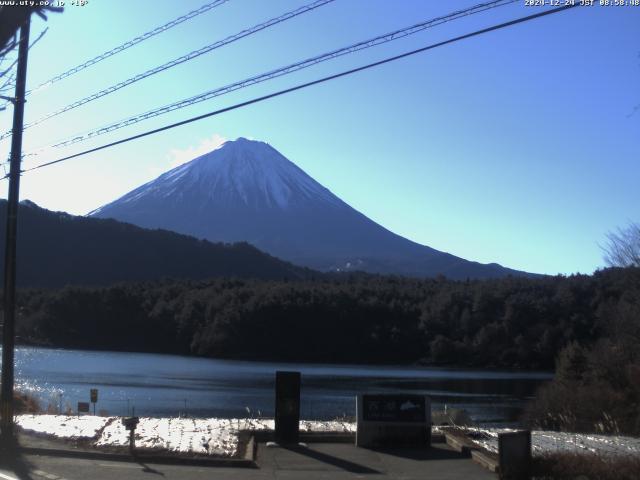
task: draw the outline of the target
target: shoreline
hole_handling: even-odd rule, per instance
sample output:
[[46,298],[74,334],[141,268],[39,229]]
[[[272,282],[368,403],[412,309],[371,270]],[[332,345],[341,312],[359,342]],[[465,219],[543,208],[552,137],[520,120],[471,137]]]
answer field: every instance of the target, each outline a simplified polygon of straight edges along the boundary
[[548,370],[516,368],[508,368],[492,366],[473,366],[454,364],[400,363],[396,364],[390,363],[377,363],[365,362],[361,363],[321,362],[311,362],[288,360],[266,359],[242,359],[200,356],[202,355],[146,351],[139,351],[79,348],[59,347],[48,345],[17,343],[16,349],[24,348],[68,352],[138,355],[152,355],[176,357],[194,360],[212,361],[224,363],[239,364],[261,364],[297,367],[301,369],[310,368],[323,368],[321,367],[359,370],[388,369],[404,369],[408,371],[423,371],[428,370],[437,371],[497,374],[524,374],[528,378],[544,380],[552,379],[556,373],[552,370]]

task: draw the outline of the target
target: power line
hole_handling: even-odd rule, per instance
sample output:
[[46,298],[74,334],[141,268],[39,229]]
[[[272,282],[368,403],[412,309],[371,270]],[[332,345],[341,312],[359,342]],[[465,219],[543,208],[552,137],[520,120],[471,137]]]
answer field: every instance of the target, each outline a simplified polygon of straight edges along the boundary
[[310,58],[237,82],[196,95],[113,123],[105,126],[80,133],[44,148],[57,148],[69,146],[134,124],[151,118],[177,110],[253,85],[301,70],[326,61],[405,37],[459,18],[514,3],[520,0],[494,0],[446,15],[418,23],[414,25],[369,39],[361,42]]
[[37,87],[27,92],[28,95],[40,89],[53,84],[78,72],[104,60],[148,39],[193,18],[221,5],[230,0],[216,0],[204,5],[199,8],[168,22],[161,26],[157,27],[105,52],[70,69],[53,77],[37,86]]
[[[32,122],[24,126],[25,129],[39,124],[49,119],[88,103],[115,92],[125,87],[158,73],[196,58],[206,53],[224,46],[277,24],[281,23],[297,16],[308,12],[332,2],[336,0],[317,0],[309,4],[288,12],[218,41],[208,45],[172,60],[166,63],[129,78],[116,84],[92,94],[47,114]],[[11,130],[0,135],[1,140],[11,135]]]
[[479,30],[391,57],[359,67],[328,76],[269,94],[201,115],[122,139],[48,162],[23,170],[23,173],[39,169],[108,148],[174,128],[244,107],[302,89],[369,69],[420,53],[459,41],[501,29],[573,8],[580,5],[575,3],[523,17]]
[[[9,76],[0,87],[0,94],[2,94],[6,89],[12,85],[16,78],[16,72],[12,72]],[[28,47],[28,50],[31,50],[36,43],[41,40],[48,31],[48,27],[41,32],[35,40],[32,41]],[[10,98],[4,95],[0,95],[0,99],[1,98],[8,100],[8,101],[0,106],[0,111],[4,111],[9,104],[14,104],[15,98]],[[19,57],[17,57],[7,68],[0,73],[0,78],[4,77],[19,61]],[[16,43],[19,45],[21,44],[22,40],[21,40]],[[5,162],[9,164],[9,161]],[[24,126],[23,129],[24,132]]]

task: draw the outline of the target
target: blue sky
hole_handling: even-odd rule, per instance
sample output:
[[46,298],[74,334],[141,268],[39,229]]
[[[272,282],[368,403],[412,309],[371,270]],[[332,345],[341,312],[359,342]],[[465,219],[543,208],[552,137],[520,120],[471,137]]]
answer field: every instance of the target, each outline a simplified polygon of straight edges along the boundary
[[[52,210],[83,214],[120,196],[219,141],[243,136],[267,141],[346,202],[389,229],[415,241],[472,260],[497,263],[522,270],[552,274],[589,273],[603,266],[599,244],[604,242],[606,232],[640,218],[638,184],[640,176],[640,113],[631,114],[640,101],[640,6],[578,8],[443,47],[374,69],[24,175],[20,195]],[[302,59],[479,3],[466,0],[340,0],[193,60],[25,131],[25,152],[56,140]],[[27,122],[87,95],[195,49],[307,3],[312,0],[233,0],[31,96],[25,108]],[[83,8],[68,4],[63,14],[50,16],[48,23],[33,17],[32,38],[48,26],[46,36],[30,51],[28,84],[31,88],[64,70],[202,5],[206,0],[187,1],[159,0],[90,0]],[[274,91],[540,10],[522,2],[441,25],[417,34],[165,115],[81,144],[25,159],[26,167]],[[11,109],[0,113],[2,132],[11,126]],[[0,142],[0,155],[6,158],[8,141]]]

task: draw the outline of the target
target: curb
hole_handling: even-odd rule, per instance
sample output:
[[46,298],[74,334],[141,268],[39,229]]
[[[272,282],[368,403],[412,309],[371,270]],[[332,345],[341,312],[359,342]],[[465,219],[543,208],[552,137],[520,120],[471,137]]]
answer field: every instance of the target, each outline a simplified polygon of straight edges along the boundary
[[145,462],[157,464],[180,465],[215,467],[256,468],[255,459],[255,442],[252,436],[247,444],[245,452],[242,458],[217,458],[195,457],[184,457],[165,455],[161,455],[150,453],[139,453],[134,456],[127,454],[57,449],[28,447],[19,447],[15,452],[30,455],[52,456],[93,460],[129,462]]
[[448,432],[445,432],[444,435],[446,443],[454,450],[467,456],[471,456],[471,452],[478,448],[470,442]]
[[319,443],[323,442],[330,443],[351,443],[355,444],[355,433],[347,432],[340,433],[332,432],[306,432],[300,434],[300,440],[304,442],[311,443]]
[[251,436],[248,441],[245,448],[245,452],[243,458],[244,461],[251,462],[253,466],[257,468],[257,466],[255,462],[257,453],[257,443],[254,436]]
[[[349,432],[299,432],[299,441],[306,443],[351,443],[355,444],[355,433]],[[274,432],[270,430],[263,431],[255,431],[252,438],[258,443],[264,443],[274,440]]]
[[495,456],[468,440],[445,431],[444,436],[448,445],[455,450],[467,456],[470,456],[473,461],[483,467],[494,473],[499,473],[499,463],[498,459],[494,458]]
[[[253,432],[248,436],[243,454],[238,457],[233,458],[215,457],[211,458],[203,457],[191,457],[157,454],[149,452],[138,451],[134,457],[127,453],[118,453],[38,447],[18,447],[17,452],[29,455],[53,456],[93,460],[129,462],[145,462],[159,464],[182,465],[213,467],[258,468],[256,462],[258,443],[264,443],[272,439],[274,431],[264,431],[262,432]],[[355,443],[355,433],[347,432],[300,432],[300,441],[308,443]]]
[[477,463],[481,466],[485,468],[494,473],[499,473],[499,464],[497,460],[491,456],[484,452],[480,450],[475,450],[471,452],[472,460]]

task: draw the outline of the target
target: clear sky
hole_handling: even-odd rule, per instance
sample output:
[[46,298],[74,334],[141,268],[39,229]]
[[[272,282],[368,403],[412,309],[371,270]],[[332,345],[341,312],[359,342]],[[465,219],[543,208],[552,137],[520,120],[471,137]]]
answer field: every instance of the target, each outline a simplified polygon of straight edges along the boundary
[[[472,260],[497,263],[517,269],[550,274],[590,273],[603,266],[601,249],[606,232],[640,218],[640,112],[632,114],[640,99],[640,6],[578,8],[439,48],[384,66],[23,175],[20,195],[50,209],[83,214],[116,198],[183,161],[214,147],[221,140],[244,136],[268,142],[347,203],[389,229],[412,240]],[[476,4],[481,0],[340,0],[193,60],[25,131],[25,152],[56,140],[302,59]],[[302,5],[312,0],[233,0],[31,96],[26,105],[27,122],[114,83]],[[28,86],[32,88],[64,70],[204,4],[207,0],[89,0],[85,6],[74,6],[67,0],[65,11],[45,22],[33,16],[32,39],[48,26],[47,34],[29,52]],[[26,167],[300,83],[537,11],[541,7],[526,7],[523,2],[475,15],[156,118],[74,146],[25,158]],[[0,113],[2,132],[11,127],[11,108]],[[0,156],[7,157],[8,140],[0,141]],[[5,198],[7,181],[0,183]]]

